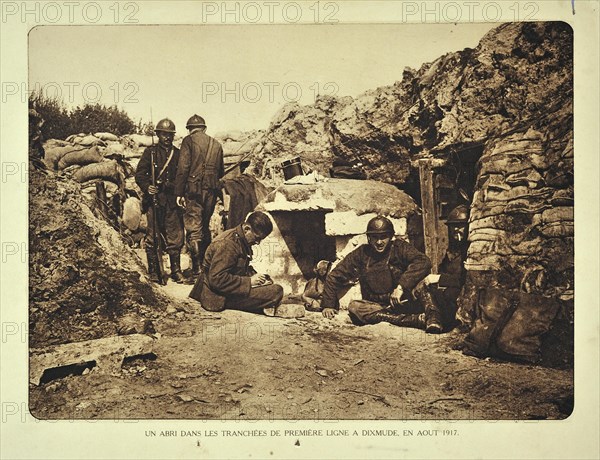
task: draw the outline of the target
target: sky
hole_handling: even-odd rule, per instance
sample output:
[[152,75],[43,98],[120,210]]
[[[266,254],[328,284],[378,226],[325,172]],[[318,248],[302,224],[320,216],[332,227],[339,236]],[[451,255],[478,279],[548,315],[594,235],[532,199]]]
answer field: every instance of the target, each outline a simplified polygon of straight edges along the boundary
[[286,102],[313,103],[317,93],[355,97],[369,89],[391,84],[401,79],[404,67],[416,69],[446,53],[476,47],[480,39],[497,24],[487,23],[462,24],[382,24],[254,25],[37,26],[29,33],[29,90],[40,88],[49,96],[58,95],[69,107],[97,102],[121,107],[135,120],[154,121],[168,116],[176,123],[178,133],[185,134],[185,123],[192,114],[199,114],[206,119],[209,133],[237,130],[266,129],[274,115]]

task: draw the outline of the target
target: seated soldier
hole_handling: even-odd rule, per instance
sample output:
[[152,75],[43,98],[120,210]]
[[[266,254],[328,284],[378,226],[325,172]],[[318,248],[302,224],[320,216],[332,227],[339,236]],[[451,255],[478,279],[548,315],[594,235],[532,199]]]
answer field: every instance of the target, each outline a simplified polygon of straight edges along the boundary
[[415,291],[415,295],[422,304],[438,315],[436,320],[443,330],[451,330],[456,324],[457,301],[467,273],[464,267],[464,260],[466,259],[467,241],[468,207],[464,204],[456,207],[449,213],[446,223],[448,230],[448,248],[438,270],[439,274],[429,274]]
[[257,313],[263,313],[264,308],[275,307],[279,305],[283,296],[283,288],[279,285],[273,283],[268,274],[258,274],[250,264],[252,257],[251,246],[257,244],[270,234],[273,228],[270,218],[264,213],[257,211],[248,215],[244,223],[217,236],[208,247],[204,259],[201,272],[189,296],[199,301],[204,309],[211,311],[221,311],[225,309],[234,309]]
[[418,328],[433,332],[439,332],[441,328],[436,322],[436,316],[429,311],[422,312],[422,307],[415,303],[411,291],[430,273],[431,263],[428,257],[406,242],[393,238],[395,232],[392,222],[385,217],[379,216],[370,220],[367,227],[368,244],[362,245],[346,256],[327,276],[322,299],[323,315],[332,319],[339,307],[338,295],[343,288],[354,281],[359,280],[363,300],[352,301],[349,306],[349,313],[353,323],[361,325],[378,323],[384,321],[399,326]]
[[302,297],[306,310],[311,311],[318,312],[322,311],[321,302],[325,280],[332,266],[332,262],[326,260],[322,260],[317,263],[314,270],[316,277],[307,281]]

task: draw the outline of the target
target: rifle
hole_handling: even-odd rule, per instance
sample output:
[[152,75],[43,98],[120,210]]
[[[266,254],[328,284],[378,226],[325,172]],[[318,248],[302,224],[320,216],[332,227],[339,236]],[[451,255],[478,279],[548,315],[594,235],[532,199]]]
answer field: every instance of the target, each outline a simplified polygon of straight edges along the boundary
[[[167,285],[164,273],[165,273],[163,260],[162,241],[159,223],[159,212],[158,197],[155,193],[152,197],[153,220],[152,235],[154,249],[154,253],[156,260],[156,269],[160,285]],[[151,169],[151,181],[153,186],[157,188],[157,183],[155,171],[154,154],[154,141],[152,141],[152,146],[150,151]],[[154,138],[154,132],[151,137]]]

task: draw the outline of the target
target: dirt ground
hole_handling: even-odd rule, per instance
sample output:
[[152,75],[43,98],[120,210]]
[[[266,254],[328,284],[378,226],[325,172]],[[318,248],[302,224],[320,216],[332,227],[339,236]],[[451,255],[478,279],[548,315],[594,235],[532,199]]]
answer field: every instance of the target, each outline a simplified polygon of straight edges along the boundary
[[573,410],[573,371],[561,369],[480,359],[464,355],[456,348],[463,337],[457,331],[437,336],[419,330],[396,327],[385,323],[361,327],[352,325],[346,312],[340,312],[333,321],[325,320],[321,314],[308,312],[302,319],[284,319],[228,310],[217,314],[204,311],[195,301],[186,298],[191,286],[171,283],[161,289],[172,301],[152,319],[155,330],[154,356],[128,360],[118,375],[102,375],[94,368],[82,375],[70,375],[52,380],[39,386],[31,385],[29,406],[32,414],[41,419],[114,419],[326,420],[357,419],[431,420],[448,419],[564,419]]

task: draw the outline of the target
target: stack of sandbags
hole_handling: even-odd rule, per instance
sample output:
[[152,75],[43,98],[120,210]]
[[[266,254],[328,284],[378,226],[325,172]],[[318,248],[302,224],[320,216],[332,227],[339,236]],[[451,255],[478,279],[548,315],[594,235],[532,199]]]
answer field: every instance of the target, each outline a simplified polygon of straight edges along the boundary
[[491,141],[486,147],[480,160],[476,190],[472,201],[469,229],[470,244],[466,264],[467,270],[499,272],[505,273],[510,280],[507,284],[515,288],[534,288],[548,295],[559,296],[572,289],[574,262],[573,153],[572,141],[567,142],[564,149],[553,149],[558,143],[547,139],[539,132],[531,129],[524,133],[517,133]]

